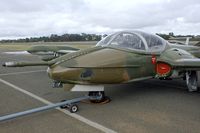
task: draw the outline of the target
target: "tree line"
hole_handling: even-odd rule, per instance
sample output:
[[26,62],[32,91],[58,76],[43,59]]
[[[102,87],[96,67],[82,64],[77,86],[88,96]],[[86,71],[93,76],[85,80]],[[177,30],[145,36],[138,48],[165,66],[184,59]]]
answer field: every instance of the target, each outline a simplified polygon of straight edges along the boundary
[[1,40],[0,42],[3,43],[20,42],[25,42],[23,43],[28,42],[60,42],[77,41],[97,41],[101,40],[101,35],[91,34],[82,33],[80,34],[64,34],[62,35],[52,34],[49,36],[38,37],[34,37],[19,39],[15,39],[9,40],[11,39]]
[[[62,35],[52,34],[49,36],[38,37],[34,37],[19,39],[14,39],[10,40],[10,39],[5,40],[1,40],[0,42],[3,43],[8,43],[17,42],[21,43],[34,42],[61,42],[78,41],[100,41],[102,37],[101,35],[91,34],[82,33],[80,34],[64,34]],[[200,41],[200,36],[198,37],[197,37],[193,35],[174,35],[173,31],[168,34],[164,34],[156,33],[156,35],[157,35],[165,39],[165,40],[169,40],[172,37],[191,37],[190,41],[191,40],[196,41]],[[104,34],[103,37],[105,37],[108,35]]]

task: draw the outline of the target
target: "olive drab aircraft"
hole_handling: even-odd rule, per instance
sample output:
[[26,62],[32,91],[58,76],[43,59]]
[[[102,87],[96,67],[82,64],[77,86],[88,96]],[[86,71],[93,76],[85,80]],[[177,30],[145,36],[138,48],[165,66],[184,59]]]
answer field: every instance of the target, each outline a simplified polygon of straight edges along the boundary
[[43,61],[48,61],[56,58],[65,54],[67,54],[73,52],[80,50],[79,49],[66,46],[57,46],[47,45],[49,46],[43,45],[35,45],[37,46],[33,46],[28,49],[27,48],[27,52],[31,54],[40,56]]
[[[176,78],[181,78],[185,79],[189,91],[196,91],[198,87],[197,84],[197,71],[200,70],[200,48],[195,46],[187,45],[181,45],[169,43],[169,42],[156,35],[151,34],[139,31],[120,31],[122,32],[117,32],[106,37],[100,41],[94,46],[90,48],[82,50],[68,48],[62,50],[65,51],[70,50],[64,54],[48,60],[49,61],[33,62],[5,62],[2,66],[9,67],[40,66],[48,66],[47,71],[48,75],[54,82],[54,87],[62,87],[67,90],[76,91],[87,91],[89,96],[101,96],[100,102],[105,99],[104,86],[108,85],[125,83],[155,78],[166,80]],[[35,51],[40,52],[40,48]],[[45,52],[43,48],[41,52]],[[71,49],[74,52],[70,52]]]

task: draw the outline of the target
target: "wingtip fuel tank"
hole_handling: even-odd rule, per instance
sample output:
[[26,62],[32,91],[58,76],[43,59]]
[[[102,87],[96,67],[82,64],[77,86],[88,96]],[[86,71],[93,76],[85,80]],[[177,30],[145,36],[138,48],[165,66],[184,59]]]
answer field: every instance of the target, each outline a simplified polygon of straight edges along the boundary
[[6,62],[2,64],[2,66],[7,67],[18,67],[33,66],[48,66],[52,64],[49,62]]

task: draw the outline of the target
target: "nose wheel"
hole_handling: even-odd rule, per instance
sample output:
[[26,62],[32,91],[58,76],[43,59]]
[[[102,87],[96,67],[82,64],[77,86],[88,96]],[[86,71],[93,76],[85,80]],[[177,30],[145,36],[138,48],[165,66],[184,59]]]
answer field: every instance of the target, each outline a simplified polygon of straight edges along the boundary
[[105,97],[105,92],[103,91],[90,91],[88,94],[88,96],[91,98],[89,99],[91,103],[106,103],[110,102],[110,98],[106,96]]

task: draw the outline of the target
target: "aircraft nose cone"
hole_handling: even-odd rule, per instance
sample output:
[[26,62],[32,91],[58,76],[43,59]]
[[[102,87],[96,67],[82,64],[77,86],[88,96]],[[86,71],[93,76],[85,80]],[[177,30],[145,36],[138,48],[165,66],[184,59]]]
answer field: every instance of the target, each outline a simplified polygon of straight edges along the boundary
[[55,67],[48,67],[47,72],[49,77],[55,80],[59,80],[65,71],[65,69],[61,67],[57,66]]
[[58,66],[53,67],[49,67],[47,70],[48,76],[54,80],[64,82],[69,81],[73,81],[78,79],[80,74],[80,70],[77,68],[68,68],[62,67],[58,65]]
[[52,75],[52,70],[49,66],[47,69],[47,73],[50,78]]

